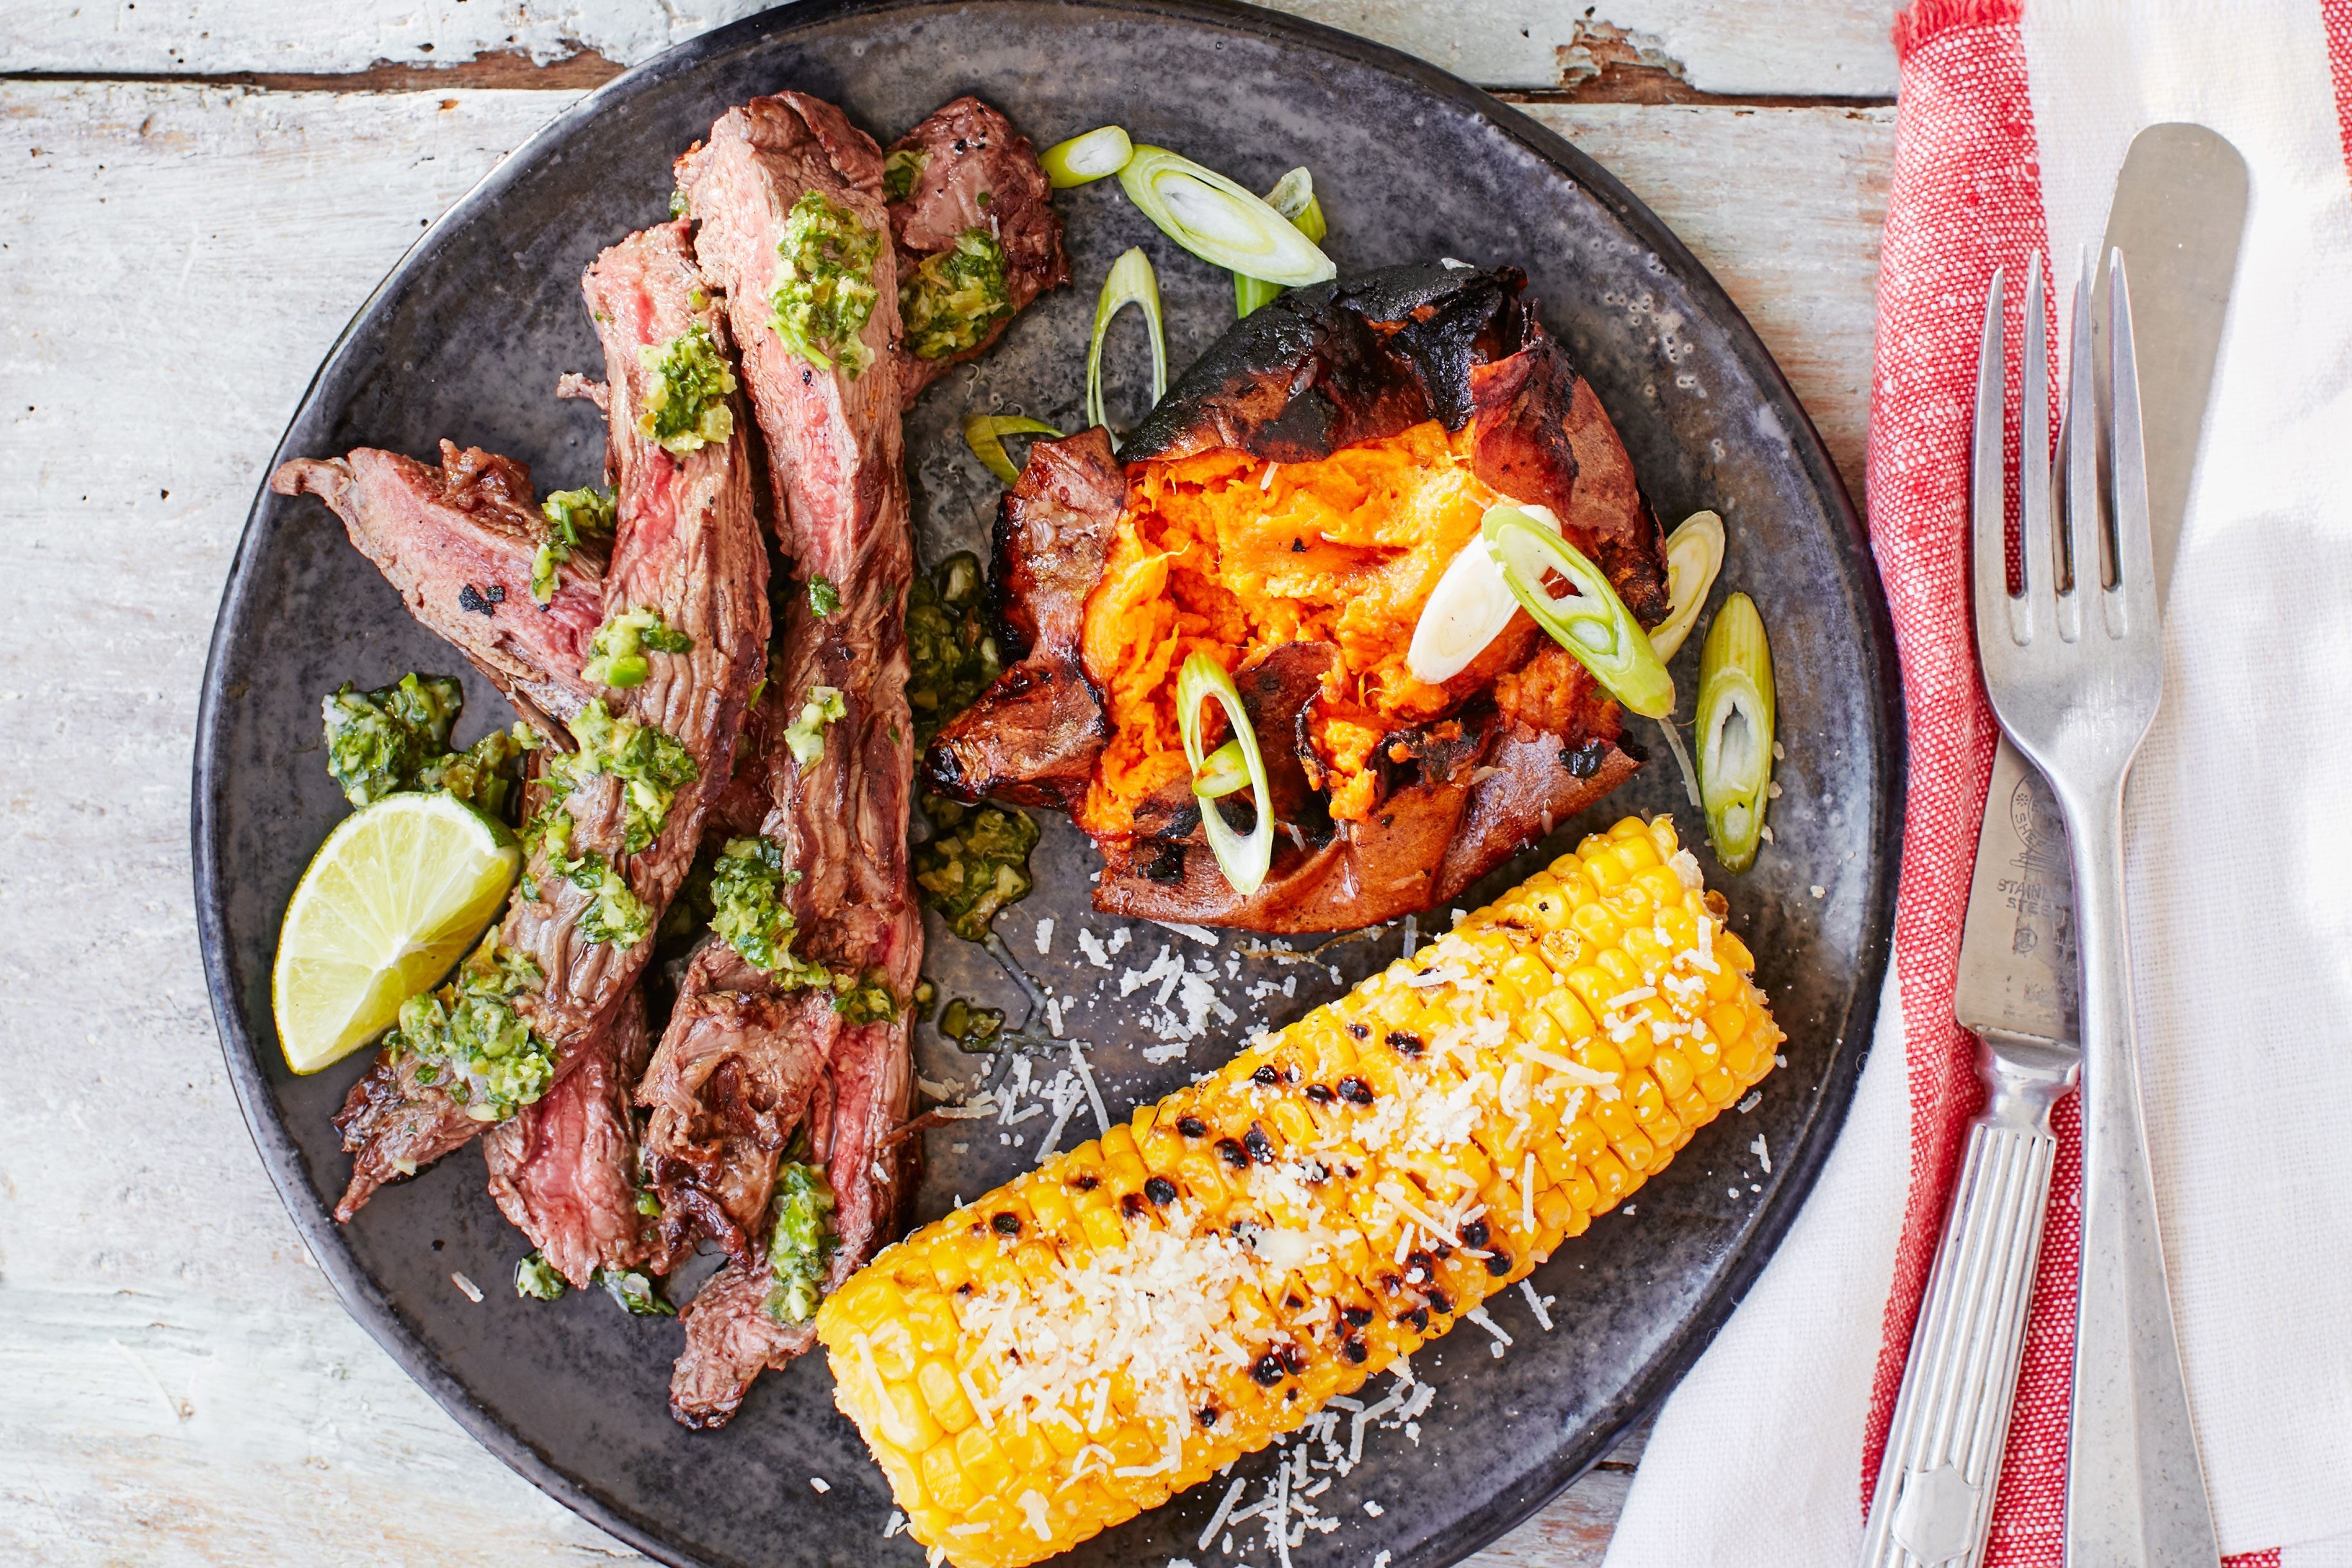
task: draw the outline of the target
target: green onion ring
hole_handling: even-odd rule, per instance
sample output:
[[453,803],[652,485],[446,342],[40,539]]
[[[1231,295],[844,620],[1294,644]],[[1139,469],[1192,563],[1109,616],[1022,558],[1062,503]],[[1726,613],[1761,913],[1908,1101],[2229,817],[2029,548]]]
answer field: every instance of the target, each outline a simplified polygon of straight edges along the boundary
[[1241,742],[1232,739],[1209,755],[1193,781],[1193,793],[1203,799],[1220,799],[1239,790],[1251,781]]
[[[1314,187],[1310,172],[1303,166],[1287,172],[1265,197],[1266,203],[1318,247],[1328,234],[1328,225]],[[1234,277],[1236,316],[1244,318],[1281,294],[1283,286],[1237,272]]]
[[1141,212],[1180,246],[1213,265],[1288,288],[1334,279],[1338,269],[1311,239],[1266,203],[1226,177],[1165,149],[1140,144],[1118,174],[1123,189]]
[[1007,486],[1017,482],[1020,469],[1013,463],[1001,439],[1006,435],[1025,435],[1060,437],[1063,433],[1049,424],[1023,416],[971,414],[964,416],[961,425],[964,440],[975,458]]
[[1103,395],[1101,362],[1104,342],[1114,316],[1129,302],[1139,306],[1150,334],[1152,355],[1151,401],[1155,406],[1166,392],[1167,370],[1164,328],[1156,275],[1144,251],[1138,246],[1120,256],[1107,275],[1097,305],[1087,358],[1085,410],[1089,424],[1109,428]]
[[1132,156],[1132,144],[1127,132],[1121,128],[1111,124],[1069,138],[1045,150],[1039,161],[1054,189],[1070,189],[1118,173]]
[[[1518,602],[1543,628],[1589,668],[1601,685],[1633,712],[1654,719],[1671,712],[1675,700],[1674,683],[1643,630],[1598,565],[1517,505],[1502,504],[1487,510],[1481,531],[1503,569],[1505,581]],[[1545,582],[1552,573],[1566,580],[1576,592],[1566,599],[1554,599]]]
[[1764,816],[1771,781],[1775,717],[1775,686],[1770,648],[1759,614],[1747,595],[1735,592],[1717,613],[1703,646],[1696,711],[1696,741],[1703,805],[1717,859],[1727,871],[1743,871],[1754,861],[1764,829]]
[[1670,661],[1685,642],[1695,624],[1723,563],[1727,539],[1720,516],[1710,510],[1694,513],[1667,538],[1665,544],[1671,606],[1666,619],[1648,633],[1654,649],[1661,662]]
[[[1247,897],[1259,891],[1270,868],[1274,841],[1271,785],[1256,738],[1236,687],[1216,658],[1205,651],[1193,653],[1181,668],[1176,691],[1181,731],[1208,843],[1226,879],[1236,892]],[[1215,797],[1201,795],[1210,771],[1202,751],[1201,703],[1212,698],[1223,709],[1234,732],[1256,808],[1255,824],[1247,837],[1236,833],[1224,820]]]

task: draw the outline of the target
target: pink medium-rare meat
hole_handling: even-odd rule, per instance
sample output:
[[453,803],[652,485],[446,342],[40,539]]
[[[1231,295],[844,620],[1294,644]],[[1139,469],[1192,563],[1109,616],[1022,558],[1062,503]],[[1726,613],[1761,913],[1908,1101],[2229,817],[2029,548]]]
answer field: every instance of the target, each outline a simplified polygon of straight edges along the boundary
[[524,464],[444,439],[439,469],[400,454],[362,447],[338,459],[295,459],[283,464],[271,475],[271,488],[282,495],[315,494],[338,515],[351,540],[399,591],[412,615],[465,655],[525,714],[540,722],[571,720],[595,693],[578,675],[603,614],[603,551],[586,546],[558,566],[553,598],[542,609],[530,593],[535,557],[546,531]]
[[885,157],[885,185],[894,241],[898,250],[902,325],[925,313],[909,300],[931,274],[944,268],[966,236],[985,235],[995,246],[994,255],[982,253],[990,266],[1002,266],[1003,304],[962,341],[929,340],[911,331],[904,341],[901,394],[907,402],[953,365],[975,358],[1000,338],[1010,320],[1045,290],[1070,280],[1060,220],[1051,203],[1051,187],[1032,145],[997,110],[967,95],[945,104],[893,143]]
[[636,1207],[636,1139],[630,1097],[652,1048],[642,991],[635,991],[605,1027],[583,1045],[572,1069],[540,1100],[492,1129],[483,1139],[490,1194],[502,1212],[573,1288],[586,1289],[600,1268],[637,1268],[656,1256],[651,1225]]
[[[603,584],[603,619],[649,615],[667,646],[647,648],[636,684],[602,687],[570,721],[572,752],[540,752],[526,788],[526,871],[497,935],[499,950],[528,961],[533,982],[508,1003],[552,1060],[558,1087],[629,994],[653,945],[654,932],[691,864],[709,800],[721,789],[767,638],[766,558],[754,511],[751,471],[726,326],[688,250],[686,224],[673,223],[632,236],[600,255],[582,280],[607,360],[608,467],[616,483],[617,531]],[[388,1047],[339,1116],[355,1172],[337,1214],[347,1220],[380,1185],[459,1145],[497,1118],[453,1093],[452,1079]]]
[[[856,1268],[890,1229],[904,1185],[902,1150],[890,1137],[906,1121],[912,1092],[905,1008],[918,978],[922,928],[908,887],[906,835],[913,761],[903,612],[914,561],[903,465],[897,260],[880,194],[881,153],[827,104],[787,93],[730,110],[677,170],[705,268],[721,287],[744,351],[747,387],[770,450],[780,534],[803,584],[825,584],[821,610],[803,588],[787,596],[757,732],[768,747],[749,787],[766,803],[758,828],[792,875],[782,895],[797,925],[796,953],[847,981],[857,994],[887,992],[891,1016],[877,1020],[835,1013],[831,998],[706,949],[697,961],[700,986],[667,1029],[639,1098],[656,1110],[646,1137],[667,1235],[717,1238],[735,1255],[744,1301],[698,1308],[673,1392],[673,1411],[690,1424],[717,1425],[733,1412],[751,1376],[806,1345],[799,1324],[739,1322],[741,1310],[766,1313],[762,1258],[786,1093],[814,1052],[823,1058],[805,1119],[814,1155],[835,1187],[833,1272]],[[795,212],[821,219],[869,312],[853,338],[816,346],[778,331],[779,289],[795,282],[778,259],[809,254]],[[724,1321],[727,1344],[758,1343],[758,1354],[711,1357],[708,1336]]]

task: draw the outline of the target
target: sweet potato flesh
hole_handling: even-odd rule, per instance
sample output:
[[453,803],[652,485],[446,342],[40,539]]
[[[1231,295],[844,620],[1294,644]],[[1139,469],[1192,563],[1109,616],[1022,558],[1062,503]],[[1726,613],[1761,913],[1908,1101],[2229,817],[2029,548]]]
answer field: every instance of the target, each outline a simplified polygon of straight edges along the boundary
[[1465,445],[1433,420],[1316,461],[1273,465],[1231,450],[1135,465],[1100,583],[1087,603],[1083,662],[1103,696],[1112,732],[1078,817],[1090,832],[1131,832],[1137,804],[1188,774],[1174,699],[1177,672],[1194,651],[1209,650],[1232,672],[1283,644],[1320,640],[1339,648],[1341,661],[1309,715],[1310,773],[1328,791],[1334,818],[1362,819],[1377,804],[1379,751],[1392,733],[1441,721],[1479,690],[1493,689],[1507,712],[1515,699],[1538,710],[1533,720],[1574,714],[1590,685],[1580,667],[1550,646],[1523,614],[1474,664],[1440,688],[1413,679],[1405,658],[1423,606],[1453,556],[1476,535],[1486,510],[1504,499],[1471,473]]

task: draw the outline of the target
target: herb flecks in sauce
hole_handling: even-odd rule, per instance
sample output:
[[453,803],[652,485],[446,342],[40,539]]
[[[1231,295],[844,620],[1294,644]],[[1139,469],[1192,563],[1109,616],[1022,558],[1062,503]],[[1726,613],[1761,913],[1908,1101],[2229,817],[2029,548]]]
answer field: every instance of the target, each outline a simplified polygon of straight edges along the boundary
[[819,685],[809,688],[808,698],[784,733],[785,743],[803,773],[813,768],[824,754],[825,727],[847,715],[843,692],[837,688]]
[[558,569],[580,545],[593,539],[611,539],[617,521],[615,498],[590,486],[572,490],[552,492],[541,502],[541,510],[549,526],[548,536],[535,554],[530,587],[533,601],[542,606],[551,603],[557,585]]
[[384,1040],[384,1059],[394,1064],[413,1056],[420,1061],[413,1077],[421,1086],[438,1087],[477,1121],[501,1121],[540,1099],[553,1080],[554,1048],[530,1030],[512,1005],[513,998],[543,986],[542,973],[526,954],[499,947],[494,931],[464,963],[456,975],[435,993],[411,997],[402,1005],[398,1026]]
[[883,181],[886,197],[892,202],[904,201],[909,195],[929,161],[929,152],[919,148],[893,150],[885,158]]
[[820,368],[838,368],[853,379],[871,364],[875,353],[859,338],[880,295],[870,276],[883,242],[879,232],[864,225],[855,213],[812,189],[798,200],[788,214],[778,248],[780,258],[771,296],[773,328],[787,348]]
[[619,689],[642,685],[651,675],[646,650],[675,655],[691,651],[695,644],[690,637],[667,627],[659,610],[643,606],[608,616],[592,639],[591,657],[581,670],[583,679]]
[[915,723],[915,744],[919,752],[944,723],[977,698],[1002,672],[1001,658],[980,609],[985,586],[978,559],[970,551],[949,556],[927,575],[918,574],[908,595],[907,616],[909,669],[907,694]]
[[392,686],[362,694],[346,683],[322,700],[329,771],[353,807],[363,807],[398,791],[441,789],[494,816],[504,816],[516,781],[516,758],[537,743],[526,726],[490,733],[462,752],[450,752],[446,742],[464,704],[462,688],[455,678],[411,673]]
[[410,673],[392,686],[362,694],[348,682],[322,700],[329,771],[353,807],[363,807],[396,791],[413,787],[417,773],[429,759],[446,752],[450,731],[464,704],[462,688],[455,678]]
[[627,794],[626,825],[623,847],[628,853],[641,852],[659,835],[677,790],[699,776],[695,763],[680,742],[660,730],[626,718],[614,718],[601,700],[591,700],[570,726],[580,750],[555,756],[546,763],[546,776],[559,802],[596,773],[611,773],[622,780]]
[[821,1169],[789,1156],[779,1164],[772,1205],[773,1222],[768,1257],[774,1282],[763,1305],[771,1319],[782,1323],[804,1323],[815,1315],[826,1259],[835,1243],[830,1219],[835,1206],[835,1198]]
[[709,928],[751,966],[799,984],[830,985],[832,974],[823,966],[794,956],[790,948],[798,928],[793,914],[782,905],[781,889],[802,879],[799,870],[783,868],[782,847],[762,837],[730,839],[712,866],[708,892],[714,909]]
[[910,353],[925,361],[945,358],[976,348],[992,324],[1013,313],[1007,291],[1005,254],[996,237],[984,227],[964,229],[950,248],[926,257],[900,284],[900,304],[903,331]]
[[643,1272],[605,1267],[596,1269],[591,1283],[603,1287],[620,1308],[633,1316],[676,1316],[677,1308],[660,1295],[651,1279]]
[[[576,928],[588,941],[626,948],[635,946],[651,929],[651,912],[602,853],[572,853],[571,838],[574,825],[570,815],[552,805],[535,817],[525,833],[526,847],[544,852],[550,871],[593,899],[592,904],[580,917]],[[543,889],[526,872],[521,889],[526,898],[537,900]]]
[[837,587],[823,576],[812,577],[807,586],[807,596],[813,613],[821,618],[829,617],[840,609],[843,600]]
[[650,376],[636,423],[640,434],[677,456],[688,455],[709,444],[724,443],[733,433],[733,416],[728,399],[737,389],[737,381],[709,328],[698,323],[664,344],[641,346],[638,357]]
[[568,1284],[562,1275],[545,1258],[542,1252],[535,1249],[517,1263],[514,1277],[514,1286],[518,1297],[550,1301],[561,1300],[568,1292]]
[[1039,837],[1039,827],[1024,813],[993,805],[971,807],[940,795],[925,795],[920,805],[933,829],[933,838],[914,849],[914,879],[922,898],[939,909],[952,933],[970,942],[986,941],[994,914],[1029,894],[1034,885],[1027,860]]
[[963,998],[956,998],[950,1001],[941,1015],[939,1026],[941,1033],[967,1053],[992,1050],[1003,1022],[1003,1010],[981,1006]]

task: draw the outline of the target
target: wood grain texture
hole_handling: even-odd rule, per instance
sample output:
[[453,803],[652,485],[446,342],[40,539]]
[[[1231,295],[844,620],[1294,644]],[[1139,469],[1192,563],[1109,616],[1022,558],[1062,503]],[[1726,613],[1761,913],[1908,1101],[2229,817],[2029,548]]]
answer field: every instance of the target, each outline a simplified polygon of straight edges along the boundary
[[[573,93],[263,93],[191,85],[0,82],[0,538],[7,538],[13,630],[0,651],[0,1560],[69,1563],[577,1563],[629,1555],[491,1460],[371,1345],[306,1258],[257,1162],[224,1077],[196,956],[186,843],[190,736],[205,648],[229,557],[267,458],[311,373],[349,316],[424,225]],[[1554,104],[1536,111],[1616,172],[1686,237],[1755,320],[1859,489],[1876,237],[1892,141],[1890,110]],[[1630,1476],[1602,1468],[1481,1560],[1486,1568],[1565,1568],[1596,1563]]]
[[[583,59],[625,67],[700,32],[764,8],[764,0],[388,0],[365,5],[299,0],[144,0],[144,4],[94,4],[89,0],[14,0],[0,11],[0,71],[58,73],[350,75],[383,67],[446,68],[489,58],[541,68]],[[1814,0],[1602,0],[1589,8],[1551,0],[1474,0],[1440,5],[1426,0],[1282,0],[1276,7],[1410,51],[1483,85],[1524,90],[1571,89],[1615,66],[1637,65],[1703,94],[1891,97],[1895,77],[1889,0],[1823,5]]]

